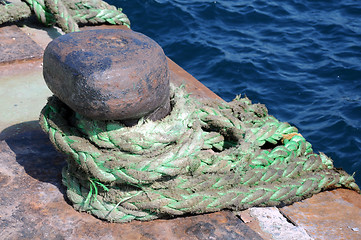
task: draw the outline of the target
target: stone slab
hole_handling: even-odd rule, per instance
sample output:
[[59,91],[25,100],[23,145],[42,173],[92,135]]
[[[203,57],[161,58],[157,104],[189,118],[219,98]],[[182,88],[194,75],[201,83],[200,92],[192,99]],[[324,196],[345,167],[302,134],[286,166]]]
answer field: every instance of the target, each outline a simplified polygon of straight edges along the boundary
[[38,119],[40,111],[47,102],[47,98],[51,96],[52,94],[44,82],[42,75],[42,64],[41,60],[31,60],[24,62],[19,62],[10,64],[0,65],[0,113],[0,132],[5,128],[13,125],[19,123]]
[[45,27],[39,24],[36,18],[36,22],[31,21],[27,21],[20,27],[19,28],[28,36],[35,42],[44,50],[50,41],[64,34],[64,33],[60,28],[56,26],[50,27]]
[[249,210],[250,216],[256,219],[262,231],[268,233],[272,236],[271,239],[286,240],[300,240],[298,239],[307,240],[313,240],[302,227],[293,224],[287,221],[287,220],[280,212],[278,208],[274,207],[268,207],[266,208],[250,208]]
[[0,63],[9,63],[17,61],[22,61],[30,59],[38,59],[42,58],[43,49],[28,36],[15,25],[0,27]]
[[338,189],[330,191],[322,192],[310,198],[279,209],[290,221],[306,230],[310,236],[316,239],[323,239],[328,240],[341,239],[356,240],[361,239],[361,195],[353,191],[345,189]]
[[243,222],[257,233],[265,240],[272,240],[273,238],[271,233],[266,232],[262,230],[261,222],[258,219],[258,218],[253,215],[251,215],[250,209],[246,209],[246,210],[235,212],[235,213]]

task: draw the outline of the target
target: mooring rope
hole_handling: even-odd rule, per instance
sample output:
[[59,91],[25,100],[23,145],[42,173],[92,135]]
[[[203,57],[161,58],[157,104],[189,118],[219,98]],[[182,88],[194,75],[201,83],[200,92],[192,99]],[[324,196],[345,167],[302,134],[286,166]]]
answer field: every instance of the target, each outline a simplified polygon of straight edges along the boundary
[[333,167],[332,160],[322,153],[315,155],[310,144],[298,133],[296,128],[269,115],[265,106],[261,104],[252,104],[249,99],[238,97],[230,103],[219,101],[201,103],[191,97],[181,88],[172,87],[172,112],[162,120],[154,122],[140,120],[138,124],[132,127],[126,127],[121,122],[90,120],[74,112],[57,98],[51,97],[41,113],[40,124],[56,148],[67,155],[68,166],[63,170],[63,182],[67,189],[67,196],[73,203],[75,209],[88,212],[102,219],[114,222],[126,222],[134,219],[145,220],[179,215],[212,212],[224,209],[240,210],[255,206],[279,206],[301,200],[323,190],[344,187],[359,191],[353,177],[344,172]]
[[66,33],[80,30],[79,29],[77,24],[102,24],[106,23],[111,24],[125,25],[130,27],[130,22],[126,15],[123,13],[121,8],[117,8],[106,3],[100,0],[21,0],[24,2],[18,3],[8,3],[5,1],[0,1],[0,24],[17,21],[31,16],[32,12],[36,15],[40,22],[41,22],[47,26],[50,26],[56,23]]
[[22,3],[10,4],[6,4],[8,3],[0,1],[0,24],[3,24],[9,22],[13,22],[29,17],[31,14],[31,10],[27,5],[26,3],[20,2]]

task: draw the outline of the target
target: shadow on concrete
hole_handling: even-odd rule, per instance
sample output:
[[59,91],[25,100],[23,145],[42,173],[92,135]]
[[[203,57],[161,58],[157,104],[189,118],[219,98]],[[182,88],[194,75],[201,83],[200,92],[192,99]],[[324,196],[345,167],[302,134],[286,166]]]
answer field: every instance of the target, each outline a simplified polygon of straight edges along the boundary
[[24,25],[28,26],[28,27],[46,31],[48,36],[52,39],[54,39],[62,35],[57,29],[52,26],[48,27],[47,27],[41,23],[39,21],[35,15],[30,16],[30,17],[17,22],[16,24],[20,27],[21,27]]
[[0,134],[0,141],[5,141],[9,147],[16,155],[16,160],[20,165],[24,167],[25,172],[30,176],[42,182],[50,183],[54,185],[65,195],[65,188],[62,184],[62,180],[61,173],[62,169],[66,164],[65,156],[55,150],[48,137],[40,128],[38,121],[28,121],[30,122],[25,122],[11,126],[3,130]]

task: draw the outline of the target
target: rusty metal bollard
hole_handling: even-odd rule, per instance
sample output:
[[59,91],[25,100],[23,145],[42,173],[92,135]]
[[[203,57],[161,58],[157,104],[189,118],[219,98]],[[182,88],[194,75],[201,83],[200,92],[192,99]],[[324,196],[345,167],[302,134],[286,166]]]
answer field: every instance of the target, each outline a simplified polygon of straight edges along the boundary
[[92,30],[70,33],[59,37],[52,41],[47,47],[44,54],[43,71],[44,78],[50,90],[74,111],[88,118],[99,120],[120,120],[129,126],[134,124],[141,118],[153,120],[159,120],[166,116],[170,110],[169,87],[169,73],[167,61],[163,50],[156,42],[142,34],[127,30],[113,29],[103,29],[101,30]]

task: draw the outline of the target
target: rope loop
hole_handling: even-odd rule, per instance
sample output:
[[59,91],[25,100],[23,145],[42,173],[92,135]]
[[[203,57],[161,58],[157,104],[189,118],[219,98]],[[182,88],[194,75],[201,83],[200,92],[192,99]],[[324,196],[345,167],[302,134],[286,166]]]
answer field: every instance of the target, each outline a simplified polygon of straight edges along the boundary
[[67,155],[68,166],[63,170],[63,182],[67,189],[67,196],[73,203],[75,209],[89,212],[100,218],[117,222],[125,222],[133,220],[149,220],[166,216],[211,212],[226,209],[239,210],[254,206],[275,206],[292,203],[310,196],[323,190],[339,187],[344,187],[360,191],[352,176],[333,167],[332,160],[323,154],[314,154],[311,145],[298,133],[296,128],[287,123],[283,123],[268,114],[264,105],[251,103],[250,99],[238,97],[230,103],[218,101],[202,103],[192,98],[183,89],[171,86],[171,114],[159,121],[145,121],[141,119],[134,127],[127,127],[118,121],[100,121],[88,119],[74,112],[55,97],[51,97],[40,114],[40,124],[56,148]]

